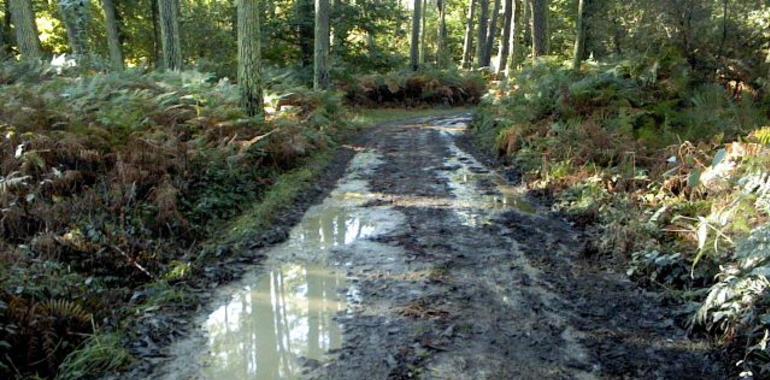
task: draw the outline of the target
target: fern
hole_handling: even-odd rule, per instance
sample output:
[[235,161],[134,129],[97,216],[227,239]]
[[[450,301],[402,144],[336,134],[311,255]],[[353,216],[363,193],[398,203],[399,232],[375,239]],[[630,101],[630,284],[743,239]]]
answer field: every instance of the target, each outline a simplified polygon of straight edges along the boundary
[[770,126],[766,126],[751,133],[750,138],[761,144],[766,146],[770,146]]

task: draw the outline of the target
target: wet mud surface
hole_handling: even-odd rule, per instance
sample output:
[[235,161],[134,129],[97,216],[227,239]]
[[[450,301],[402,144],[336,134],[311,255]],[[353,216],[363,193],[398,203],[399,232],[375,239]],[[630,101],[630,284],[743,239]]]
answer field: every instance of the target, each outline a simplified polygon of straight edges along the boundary
[[467,115],[384,125],[369,132],[342,177],[321,204],[311,207],[282,243],[256,251],[267,259],[239,280],[218,289],[193,322],[197,327],[163,351],[167,357],[148,374],[150,378],[251,379],[297,378],[328,379],[698,379],[726,377],[706,343],[689,339],[670,317],[661,297],[640,290],[621,275],[601,270],[582,258],[584,243],[570,225],[530,199],[524,190],[509,182],[515,176],[493,170],[485,159],[469,154],[463,136],[468,120]]

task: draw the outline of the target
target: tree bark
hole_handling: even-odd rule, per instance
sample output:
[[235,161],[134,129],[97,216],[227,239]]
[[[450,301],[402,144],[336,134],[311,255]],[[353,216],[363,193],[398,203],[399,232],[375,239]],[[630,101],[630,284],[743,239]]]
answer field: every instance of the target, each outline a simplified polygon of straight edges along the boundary
[[2,26],[0,26],[0,59],[4,58],[12,53],[11,48],[12,43],[11,30],[10,10],[9,1],[6,0],[4,3],[4,17],[2,21]]
[[8,0],[13,24],[15,28],[16,34],[17,45],[23,59],[28,59],[32,60],[42,58],[42,51],[39,39],[39,35],[35,20],[35,15],[32,6],[31,0]]
[[119,71],[124,69],[124,65],[119,32],[119,27],[116,9],[112,0],[103,0],[103,4],[105,15],[105,21],[107,33],[109,52],[111,65],[113,69]]
[[578,5],[578,9],[576,21],[576,36],[574,48],[574,54],[572,67],[575,72],[579,70],[584,56],[586,35],[584,21],[586,0],[579,0]]
[[500,8],[500,0],[494,0],[493,12],[490,19],[488,31],[485,44],[485,52],[484,61],[481,66],[490,66],[491,61],[492,53],[494,46],[495,39],[497,36],[498,31],[497,27],[498,19]]
[[532,51],[533,59],[548,54],[549,50],[548,9],[548,0],[530,0],[532,19]]
[[333,0],[331,7],[330,23],[333,27],[331,33],[332,39],[331,44],[331,52],[333,56],[341,56],[346,50],[346,45],[349,33],[350,33],[350,23],[345,21],[345,13],[343,12],[348,6],[341,0]]
[[[180,43],[180,39],[178,15],[179,10],[177,1],[173,0],[158,0],[158,4],[160,28],[163,68],[167,70],[180,70],[182,67],[182,56]],[[259,12],[255,7],[254,12]]]
[[90,53],[88,45],[88,40],[89,8],[89,0],[59,0],[59,6],[68,36],[68,41],[74,58],[79,66],[86,67],[90,64]]
[[523,14],[526,9],[522,9],[528,0],[513,0],[513,11],[511,27],[511,38],[509,41],[509,56],[508,63],[506,67],[506,77],[510,77],[512,71],[516,69],[519,64],[522,57],[521,51],[522,52],[526,50],[522,48],[519,38],[522,30],[526,31],[530,30],[527,26],[527,21],[524,19]]
[[297,0],[295,4],[295,8],[297,23],[297,40],[299,45],[301,58],[301,63],[303,67],[309,67],[313,65],[314,18],[314,5],[312,0]]
[[238,22],[238,81],[241,105],[249,116],[262,116],[264,112],[261,70],[261,33],[259,5],[259,0],[238,0],[237,10]]
[[464,42],[463,57],[461,64],[463,68],[470,68],[472,64],[473,58],[472,50],[473,38],[474,21],[476,4],[476,0],[470,0],[469,5]]
[[[523,6],[523,13],[520,22],[519,27],[523,33],[523,45],[522,53],[527,51],[531,51],[532,43],[532,17],[531,0],[521,0],[520,4]],[[522,57],[526,57],[523,53]]]
[[497,66],[496,70],[496,74],[499,78],[506,70],[508,58],[511,47],[515,47],[511,40],[516,38],[516,28],[513,22],[513,17],[515,2],[512,0],[504,0],[503,22],[501,39],[499,45]]
[[328,58],[329,54],[330,37],[329,14],[329,0],[315,0],[315,27],[314,50],[314,78],[313,85],[314,89],[319,90],[328,88],[329,84]]
[[421,8],[422,0],[413,0],[413,12],[412,23],[411,38],[410,61],[412,70],[417,71],[420,65],[419,59],[421,19]]
[[420,65],[425,64],[426,60],[426,26],[427,0],[422,0],[421,13],[420,37],[419,60]]
[[476,61],[476,67],[485,67],[486,47],[486,41],[489,18],[489,0],[479,0],[480,7],[479,20],[479,28],[477,32]]
[[437,53],[437,63],[440,68],[448,68],[450,59],[448,49],[448,36],[446,20],[446,0],[437,0],[438,16],[438,24]]

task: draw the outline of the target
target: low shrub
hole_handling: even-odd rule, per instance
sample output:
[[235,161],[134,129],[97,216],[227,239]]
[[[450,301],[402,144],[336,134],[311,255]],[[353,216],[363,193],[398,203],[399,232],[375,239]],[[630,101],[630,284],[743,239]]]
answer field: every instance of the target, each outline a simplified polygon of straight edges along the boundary
[[345,99],[352,104],[367,106],[386,106],[415,107],[423,105],[434,105],[457,106],[478,103],[486,92],[486,80],[479,74],[448,70],[424,69],[419,71],[403,71],[381,74],[363,75],[340,84],[340,88],[345,94]]

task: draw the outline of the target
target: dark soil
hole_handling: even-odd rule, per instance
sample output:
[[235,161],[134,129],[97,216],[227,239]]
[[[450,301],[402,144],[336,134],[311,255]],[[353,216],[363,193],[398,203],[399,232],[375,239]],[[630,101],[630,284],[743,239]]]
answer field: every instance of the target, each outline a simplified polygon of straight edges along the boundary
[[[407,218],[405,229],[377,239],[400,250],[378,276],[355,268],[371,268],[372,256],[341,251],[341,259],[354,264],[348,273],[355,278],[364,303],[353,315],[342,317],[346,342],[332,362],[311,372],[315,379],[389,379],[412,378],[462,379],[545,378],[635,378],[647,379],[670,378],[689,379],[724,378],[724,372],[707,343],[690,340],[669,314],[671,309],[658,295],[641,290],[622,275],[605,271],[583,257],[585,243],[580,235],[567,221],[546,211],[533,215],[512,211],[490,214],[487,223],[471,226],[464,223],[450,205],[440,208],[441,200],[455,197],[442,172],[459,170],[448,162],[458,158],[449,146],[453,143],[477,155],[479,161],[491,166],[501,164],[478,153],[467,137],[455,137],[425,126],[442,120],[380,128],[367,145],[382,154],[385,162],[369,180],[374,193],[382,194],[376,205],[391,204]],[[486,181],[477,181],[478,193],[495,193]],[[500,170],[507,180],[518,181],[516,170]],[[419,206],[419,199],[433,199],[426,207]]]
[[[595,379],[700,379],[725,378],[724,372],[707,342],[689,339],[670,314],[672,309],[661,296],[640,289],[622,275],[605,270],[584,257],[585,238],[570,223],[535,204],[535,213],[489,207],[463,198],[475,194],[497,194],[498,188],[489,178],[495,174],[489,167],[499,164],[478,153],[456,128],[470,121],[466,117],[428,119],[383,125],[367,132],[358,142],[358,147],[376,152],[383,162],[365,179],[375,197],[366,207],[385,207],[403,215],[403,225],[364,244],[349,244],[333,251],[335,262],[344,262],[351,284],[360,296],[338,320],[343,325],[343,344],[323,363],[308,360],[306,376],[315,379]],[[210,297],[210,288],[232,279],[261,261],[261,248],[281,240],[307,207],[321,200],[339,178],[352,154],[344,148],[318,185],[282,216],[276,228],[255,239],[250,252],[223,253],[221,261],[206,269],[207,279],[196,286],[199,304]],[[144,360],[129,373],[130,378],[146,377],[163,357],[166,343],[188,330],[191,310],[170,312],[164,310],[147,317],[141,325],[133,351]],[[457,173],[480,174],[480,178],[463,184],[454,180]],[[519,179],[514,170],[499,170],[510,182]]]

